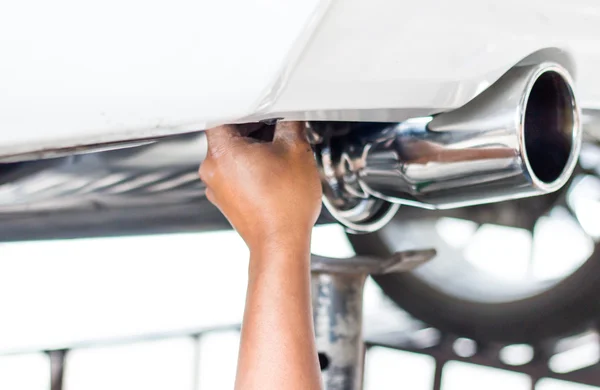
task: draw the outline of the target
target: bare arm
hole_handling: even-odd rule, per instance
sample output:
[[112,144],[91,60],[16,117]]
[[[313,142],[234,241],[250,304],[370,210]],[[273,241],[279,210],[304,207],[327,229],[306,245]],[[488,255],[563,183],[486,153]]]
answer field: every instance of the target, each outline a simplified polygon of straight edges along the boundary
[[207,160],[201,166],[200,175],[207,185],[207,197],[218,206],[246,242],[250,250],[249,279],[236,382],[236,389],[250,390],[257,389],[321,389],[321,381],[313,330],[310,291],[310,233],[321,207],[321,189],[312,152],[305,139],[302,123],[278,123],[273,142],[261,143],[241,136],[234,126],[224,126],[208,131],[209,151]]

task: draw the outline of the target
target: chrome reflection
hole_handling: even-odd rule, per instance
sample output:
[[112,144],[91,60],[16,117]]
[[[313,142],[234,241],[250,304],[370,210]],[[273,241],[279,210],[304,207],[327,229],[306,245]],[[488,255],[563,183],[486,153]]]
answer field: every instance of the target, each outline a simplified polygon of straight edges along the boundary
[[[333,135],[316,147],[328,207],[334,216],[341,214],[350,215],[352,219],[337,218],[354,231],[373,231],[396,210],[389,210],[381,215],[381,203],[377,204],[373,199],[431,209],[446,209],[501,201],[550,193],[562,187],[569,178],[576,164],[582,141],[579,111],[568,72],[558,64],[545,63],[532,66],[514,67],[488,89],[459,109],[433,117],[417,118],[400,123],[342,124],[348,129],[339,136]],[[318,123],[312,123],[314,130],[327,134]]]

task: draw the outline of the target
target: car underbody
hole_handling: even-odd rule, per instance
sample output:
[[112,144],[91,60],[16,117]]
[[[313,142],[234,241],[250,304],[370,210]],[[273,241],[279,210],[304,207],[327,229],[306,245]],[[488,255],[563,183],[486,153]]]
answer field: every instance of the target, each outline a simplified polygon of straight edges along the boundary
[[[62,0],[37,21],[37,32],[0,14],[0,50],[6,54],[0,73],[10,75],[0,85],[0,242],[159,234],[230,229],[229,223],[206,198],[197,170],[207,151],[204,130],[222,124],[237,124],[255,138],[278,121],[303,121],[319,168],[325,205],[318,223],[340,223],[358,255],[386,258],[402,250],[436,246],[439,258],[413,272],[378,276],[376,280],[398,305],[437,328],[485,342],[538,342],[579,331],[597,317],[600,281],[599,238],[593,224],[600,186],[598,181],[600,126],[600,53],[597,4],[588,2],[503,2],[494,6],[470,0],[406,2],[350,0],[320,0],[275,2],[266,8],[259,2],[236,0],[143,5],[148,17],[138,18],[140,6],[133,0],[107,3],[93,13],[79,9],[80,18],[63,18]],[[582,237],[582,256],[560,276],[537,280],[530,274],[509,283],[489,276],[469,258],[469,246],[489,226],[516,229],[533,242],[554,217],[562,226],[572,222]],[[467,243],[444,242],[441,225],[461,221],[469,231]],[[29,7],[15,3],[13,13],[30,16]],[[138,20],[134,34],[129,20]],[[242,35],[222,26],[233,25]]]

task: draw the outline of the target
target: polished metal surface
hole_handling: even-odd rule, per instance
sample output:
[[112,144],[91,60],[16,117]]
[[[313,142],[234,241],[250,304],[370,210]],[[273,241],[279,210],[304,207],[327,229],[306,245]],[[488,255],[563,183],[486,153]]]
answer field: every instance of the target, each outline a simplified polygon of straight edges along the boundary
[[325,189],[326,205],[333,215],[352,230],[373,231],[381,226],[373,223],[373,216],[379,213],[379,222],[389,220],[393,209],[381,217],[381,201],[433,209],[446,209],[501,201],[544,194],[558,190],[566,183],[574,168],[580,151],[582,136],[580,115],[570,77],[566,70],[554,63],[543,63],[537,65],[515,67],[477,97],[459,109],[433,117],[417,118],[400,123],[387,123],[355,124],[355,129],[346,136],[330,138],[317,147],[317,156]]

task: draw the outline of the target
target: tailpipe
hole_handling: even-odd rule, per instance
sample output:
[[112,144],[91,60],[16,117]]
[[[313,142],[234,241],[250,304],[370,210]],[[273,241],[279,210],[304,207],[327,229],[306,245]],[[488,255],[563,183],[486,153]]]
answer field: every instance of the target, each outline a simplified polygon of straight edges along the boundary
[[579,111],[568,72],[556,63],[543,63],[532,66],[518,66],[511,69],[495,83],[463,107],[431,117],[411,119],[400,123],[310,123],[311,130],[323,138],[316,148],[316,155],[324,187],[324,203],[333,216],[354,232],[376,231],[391,219],[401,204],[431,209],[447,209],[508,200],[545,194],[558,190],[567,182],[577,162],[582,138]]

